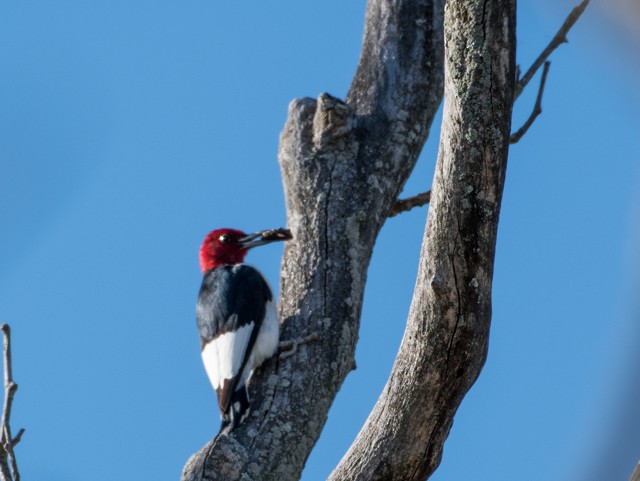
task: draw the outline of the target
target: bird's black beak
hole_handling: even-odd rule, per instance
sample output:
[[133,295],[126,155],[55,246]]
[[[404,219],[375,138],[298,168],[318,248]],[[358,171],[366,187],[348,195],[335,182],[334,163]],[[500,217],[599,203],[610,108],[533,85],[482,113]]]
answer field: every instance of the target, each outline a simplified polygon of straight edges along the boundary
[[290,231],[284,228],[267,230],[248,235],[240,239],[239,241],[244,250],[278,241],[286,241],[292,239],[293,237]]

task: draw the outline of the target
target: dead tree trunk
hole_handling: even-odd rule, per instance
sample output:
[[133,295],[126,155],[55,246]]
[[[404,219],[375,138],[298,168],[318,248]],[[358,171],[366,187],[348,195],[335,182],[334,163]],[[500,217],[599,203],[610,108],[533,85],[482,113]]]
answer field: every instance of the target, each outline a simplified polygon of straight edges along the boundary
[[491,291],[497,228],[506,169],[515,79],[515,1],[478,1],[448,0],[445,16],[445,100],[439,152],[415,290],[406,330],[390,379],[359,436],[329,480],[424,480],[435,470],[441,459],[442,449],[460,402],[479,374],[486,356],[491,315]]
[[293,100],[281,141],[279,156],[287,203],[288,225],[295,237],[285,248],[282,271],[280,311],[284,340],[311,339],[291,355],[275,357],[252,380],[253,413],[232,435],[215,438],[187,462],[182,480],[297,480],[327,418],[327,412],[347,374],[353,367],[366,274],[375,241],[417,159],[442,98],[444,71],[446,96],[444,125],[430,211],[409,323],[392,375],[381,398],[357,440],[330,479],[423,479],[435,469],[455,412],[463,396],[477,376],[485,358],[491,311],[491,284],[496,233],[506,165],[515,74],[515,0],[449,0],[445,15],[444,0],[370,0],[367,7],[365,35],[359,66],[345,102],[323,93],[318,99]]

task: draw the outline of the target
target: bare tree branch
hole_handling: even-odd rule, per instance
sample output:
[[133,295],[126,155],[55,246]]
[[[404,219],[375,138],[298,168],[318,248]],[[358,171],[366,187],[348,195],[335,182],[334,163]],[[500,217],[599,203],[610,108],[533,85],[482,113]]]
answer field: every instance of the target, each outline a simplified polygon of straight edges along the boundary
[[420,207],[425,205],[429,203],[431,195],[431,190],[430,190],[405,199],[398,199],[394,204],[389,214],[389,217],[393,217],[403,212],[409,211],[416,207]]
[[3,334],[4,372],[4,381],[5,393],[2,417],[0,424],[2,431],[0,437],[0,478],[3,481],[20,481],[20,476],[15,457],[14,447],[21,439],[24,429],[21,429],[16,437],[12,439],[10,425],[10,419],[13,399],[18,386],[13,380],[12,373],[11,345],[10,340],[10,328],[8,324],[1,324],[0,328]]
[[541,103],[544,91],[547,76],[550,65],[549,61],[544,63],[543,70],[536,100],[533,111],[527,120],[520,129],[510,136],[510,144],[515,144],[523,137],[542,111]]
[[8,456],[4,447],[0,447],[0,481],[11,481],[13,480],[9,466]]
[[443,446],[460,402],[479,374],[486,356],[491,314],[491,288],[497,228],[506,169],[515,78],[515,0],[448,0],[445,16],[445,100],[439,153],[415,291],[403,340],[391,374],[382,394],[357,438],[330,477],[329,481],[378,481],[425,480],[440,463]]
[[18,432],[16,436],[14,436],[12,442],[12,446],[14,447],[20,442],[25,431],[24,427],[23,429],[22,427]]
[[558,31],[551,41],[523,76],[518,81],[516,86],[514,99],[517,99],[540,67],[541,67],[551,54],[560,44],[568,42],[567,35],[570,30],[585,10],[590,0],[584,0],[571,11]]
[[640,481],[640,462],[638,462],[633,472],[629,481]]

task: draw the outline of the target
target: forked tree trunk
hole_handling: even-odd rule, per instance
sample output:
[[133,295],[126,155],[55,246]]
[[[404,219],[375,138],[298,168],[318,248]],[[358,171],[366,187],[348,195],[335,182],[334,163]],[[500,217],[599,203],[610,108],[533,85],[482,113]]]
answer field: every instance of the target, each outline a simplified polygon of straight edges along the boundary
[[252,414],[233,434],[214,439],[188,461],[182,480],[297,480],[325,422],[330,407],[344,379],[353,367],[366,276],[374,242],[418,157],[442,97],[444,76],[446,97],[439,157],[415,294],[403,343],[387,386],[357,440],[331,476],[331,480],[423,480],[436,468],[455,410],[480,371],[485,358],[491,311],[491,284],[496,235],[507,157],[515,73],[515,0],[449,0],[445,14],[443,0],[369,0],[362,54],[353,83],[344,102],[323,93],[319,98],[292,101],[279,152],[287,205],[288,225],[295,238],[286,245],[282,270],[280,312],[284,340],[318,336],[288,356],[275,357],[252,379]]

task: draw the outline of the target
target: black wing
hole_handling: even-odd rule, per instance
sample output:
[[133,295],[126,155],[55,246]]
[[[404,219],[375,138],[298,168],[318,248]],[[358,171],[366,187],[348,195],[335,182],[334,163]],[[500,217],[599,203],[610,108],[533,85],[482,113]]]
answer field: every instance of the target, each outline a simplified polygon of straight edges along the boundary
[[223,265],[205,272],[196,307],[196,315],[200,336],[203,344],[227,332],[231,332],[251,322],[259,323],[265,318],[266,303],[274,298],[268,285],[260,273],[254,268],[245,264]]
[[[227,412],[232,395],[236,390],[254,345],[266,312],[266,304],[274,298],[268,285],[260,273],[252,267],[244,264],[219,266],[205,273],[197,304],[196,312],[202,347],[203,349],[210,341],[216,343],[216,339],[223,334],[238,332],[238,329],[253,322],[253,328],[249,336],[244,335],[235,345],[230,359],[224,359],[226,374],[218,373],[218,385],[214,387],[218,395],[219,407],[223,415]],[[218,369],[218,365],[206,370]]]

